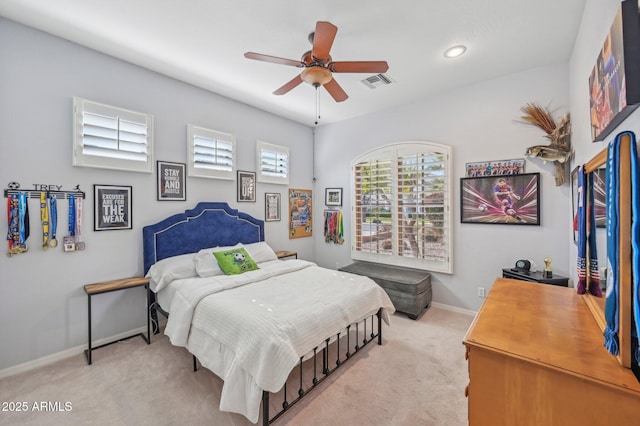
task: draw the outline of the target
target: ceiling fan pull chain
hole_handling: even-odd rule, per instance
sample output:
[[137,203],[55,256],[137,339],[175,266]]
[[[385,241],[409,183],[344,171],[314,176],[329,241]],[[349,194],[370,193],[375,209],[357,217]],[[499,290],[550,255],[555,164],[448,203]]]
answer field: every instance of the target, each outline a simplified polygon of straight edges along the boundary
[[320,119],[320,106],[319,89],[318,91],[319,85],[316,84],[315,86],[316,98],[316,119],[315,124],[317,125]]

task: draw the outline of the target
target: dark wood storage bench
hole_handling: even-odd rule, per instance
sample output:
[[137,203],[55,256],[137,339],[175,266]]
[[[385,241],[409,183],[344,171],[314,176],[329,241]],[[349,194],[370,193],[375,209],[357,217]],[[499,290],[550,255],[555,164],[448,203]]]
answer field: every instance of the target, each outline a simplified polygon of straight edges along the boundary
[[397,311],[405,313],[411,318],[415,320],[422,311],[430,304],[432,297],[431,278],[430,273],[426,271],[382,264],[359,261],[338,269],[341,271],[370,277],[386,291],[393,303]]

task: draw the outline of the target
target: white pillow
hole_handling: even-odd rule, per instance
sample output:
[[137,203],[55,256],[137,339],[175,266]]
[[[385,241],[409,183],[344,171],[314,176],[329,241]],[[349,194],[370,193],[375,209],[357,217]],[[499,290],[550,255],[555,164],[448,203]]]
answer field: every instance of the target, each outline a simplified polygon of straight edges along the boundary
[[259,242],[248,244],[243,245],[253,260],[257,263],[274,260],[278,259],[275,252],[266,242],[262,241],[263,242]]
[[216,259],[213,254],[214,252],[223,251],[242,246],[239,242],[236,246],[221,246],[210,248],[200,250],[196,255],[194,260],[196,273],[201,277],[205,278],[217,275],[223,275],[224,273],[220,268]]
[[196,269],[194,261],[196,253],[189,253],[183,255],[175,256],[163,259],[151,266],[146,275],[150,282],[150,287],[152,291],[156,292],[163,288],[169,283],[175,279],[194,277],[198,275]]

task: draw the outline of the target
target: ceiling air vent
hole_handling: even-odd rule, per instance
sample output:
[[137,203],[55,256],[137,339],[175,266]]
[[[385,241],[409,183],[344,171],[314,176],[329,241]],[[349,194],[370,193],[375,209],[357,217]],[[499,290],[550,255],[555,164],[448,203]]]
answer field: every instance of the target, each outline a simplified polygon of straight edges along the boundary
[[363,84],[371,89],[374,89],[380,86],[392,84],[392,79],[388,75],[384,74],[376,74],[360,81],[363,83]]

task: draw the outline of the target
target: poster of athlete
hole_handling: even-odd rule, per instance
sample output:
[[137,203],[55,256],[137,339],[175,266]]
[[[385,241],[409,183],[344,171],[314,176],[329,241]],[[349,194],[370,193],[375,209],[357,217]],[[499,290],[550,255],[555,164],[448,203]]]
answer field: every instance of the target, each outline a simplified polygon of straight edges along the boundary
[[516,225],[540,225],[540,206],[539,173],[524,174],[507,176],[491,176],[471,178],[461,178],[461,223],[511,224]]

